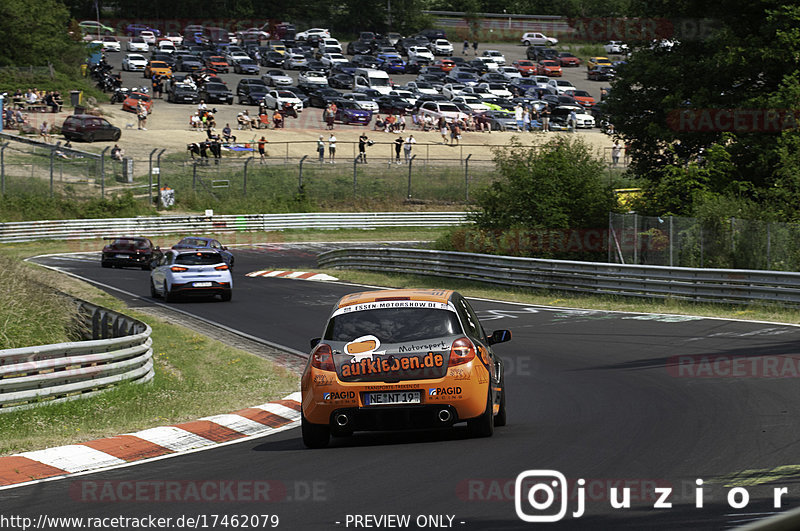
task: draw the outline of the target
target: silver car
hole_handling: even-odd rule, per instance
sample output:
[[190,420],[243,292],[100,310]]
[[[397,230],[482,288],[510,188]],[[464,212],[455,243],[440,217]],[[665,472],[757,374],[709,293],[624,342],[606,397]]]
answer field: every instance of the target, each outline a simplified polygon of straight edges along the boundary
[[155,298],[162,297],[168,302],[172,302],[181,296],[195,296],[214,297],[218,294],[222,301],[230,301],[232,297],[233,282],[229,266],[218,251],[209,249],[205,250],[173,250],[166,252],[151,272],[150,283],[151,296]]

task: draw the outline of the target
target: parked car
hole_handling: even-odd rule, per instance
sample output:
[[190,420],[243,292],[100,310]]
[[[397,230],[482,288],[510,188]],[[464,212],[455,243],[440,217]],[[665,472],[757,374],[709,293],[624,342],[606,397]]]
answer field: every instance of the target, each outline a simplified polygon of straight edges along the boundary
[[496,63],[501,66],[505,66],[506,62],[505,56],[501,52],[497,50],[486,50],[482,53],[482,57],[487,57],[492,59]]
[[561,66],[558,62],[548,59],[539,61],[537,66],[538,68],[537,74],[552,77],[558,77],[562,76],[563,71]]
[[356,93],[346,93],[341,97],[345,100],[353,101],[359,108],[376,113],[379,111],[379,107],[376,101],[366,94],[362,92]]
[[341,122],[346,125],[352,124],[363,125],[368,125],[372,118],[372,111],[364,109],[354,101],[343,99],[341,101],[337,101],[337,109],[335,115],[335,120]]
[[453,46],[447,39],[439,38],[431,41],[429,48],[434,55],[448,56],[453,54]]
[[321,38],[330,38],[331,35],[329,29],[319,28],[310,28],[308,30],[296,33],[295,38],[296,40],[301,41],[308,40],[312,35]]
[[206,59],[205,64],[207,69],[212,72],[217,73],[228,73],[230,69],[230,66],[227,61],[223,56],[219,55],[212,55]]
[[171,103],[197,103],[201,100],[199,94],[195,87],[191,85],[183,83],[174,83],[170,85],[170,89],[167,95],[167,101]]
[[320,108],[324,108],[332,102],[341,100],[342,93],[325,85],[318,85],[316,86],[309,87],[308,95],[309,99],[309,106]]
[[242,58],[238,60],[234,63],[234,72],[238,74],[245,74],[258,75],[260,72],[260,68],[258,64],[252,58],[246,57],[248,58]]
[[176,59],[175,70],[182,72],[194,72],[203,69],[203,64],[200,59],[193,55],[179,55]]
[[616,40],[612,40],[603,46],[604,49],[607,54],[627,54],[629,50],[628,45],[621,41]]
[[133,37],[128,40],[126,47],[127,50],[133,52],[133,51],[146,53],[149,52],[149,44],[141,37]]
[[526,46],[553,46],[558,43],[558,39],[550,37],[548,37],[542,33],[538,32],[527,32],[522,35],[521,39],[521,43]]
[[107,35],[100,38],[101,47],[103,51],[116,52],[121,52],[121,43],[115,38],[117,37]]
[[459,110],[457,106],[449,102],[425,101],[419,108],[418,114],[422,116],[430,116],[435,124],[441,117],[445,118],[447,122],[451,122],[455,120],[466,118],[466,114]]
[[596,104],[596,100],[585,90],[577,90],[569,89],[565,91],[564,90],[564,94],[572,97],[581,105],[586,108],[591,107]]
[[151,59],[145,68],[143,73],[143,77],[147,78],[151,78],[154,76],[158,76],[166,78],[172,77],[173,73],[172,69],[168,63],[161,61],[155,61]]
[[579,58],[569,52],[559,52],[558,57],[558,61],[562,67],[575,67],[579,66],[581,62]]
[[142,103],[149,113],[152,113],[153,102],[151,97],[147,94],[135,91],[130,92],[122,104],[122,110],[136,113],[140,102]]
[[223,83],[209,82],[205,82],[199,92],[200,98],[207,103],[221,103],[234,104],[234,96],[230,89]]
[[114,33],[113,28],[102,24],[96,21],[89,20],[85,20],[78,23],[78,25],[84,33],[92,35],[110,35]]
[[328,84],[331,88],[342,89],[347,89],[349,90],[353,88],[354,76],[352,75],[342,73],[332,74],[333,75],[328,76]]
[[587,70],[591,70],[599,66],[612,66],[612,62],[606,57],[590,57],[587,61],[586,66],[587,64]]
[[321,85],[327,86],[328,82],[327,77],[323,72],[319,71],[302,71],[298,76],[298,86],[302,86]]
[[122,62],[122,71],[144,71],[146,67],[148,62],[145,57],[139,54],[127,54]]
[[150,281],[150,291],[152,297],[163,297],[166,302],[172,302],[181,296],[196,296],[213,297],[219,295],[223,301],[230,301],[232,297],[233,281],[229,265],[225,261],[220,252],[214,249],[194,250],[182,250],[170,249],[164,255],[151,272]]
[[613,80],[616,76],[616,70],[612,66],[608,65],[601,65],[594,68],[587,70],[587,79],[597,81],[604,81]]
[[303,103],[301,99],[296,96],[293,92],[281,89],[275,89],[267,92],[264,96],[264,102],[266,106],[271,109],[282,109],[285,104],[290,103],[294,105],[295,110],[302,113],[303,107]]
[[245,78],[240,80],[237,86],[236,93],[240,104],[253,105],[258,105],[264,98],[269,90],[262,80],[258,78]]
[[72,115],[67,117],[61,127],[62,134],[66,140],[73,141],[80,141],[93,142],[97,140],[118,141],[121,135],[121,129],[112,125],[104,118],[91,115],[80,114],[78,115]]
[[292,78],[286,74],[282,70],[274,69],[272,69],[263,74],[262,74],[261,78],[267,85],[279,87],[292,85],[293,81]]

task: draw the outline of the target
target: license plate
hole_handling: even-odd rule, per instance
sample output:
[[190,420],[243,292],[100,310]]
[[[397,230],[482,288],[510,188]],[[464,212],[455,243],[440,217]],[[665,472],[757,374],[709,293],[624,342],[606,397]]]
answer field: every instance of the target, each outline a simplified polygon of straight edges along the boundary
[[126,259],[130,258],[130,256],[125,254],[118,254],[117,253],[116,258],[121,259]]
[[210,287],[212,286],[212,282],[194,282],[193,285],[193,287]]
[[364,393],[364,405],[406,404],[416,404],[420,403],[420,391],[405,391],[401,392],[386,392]]

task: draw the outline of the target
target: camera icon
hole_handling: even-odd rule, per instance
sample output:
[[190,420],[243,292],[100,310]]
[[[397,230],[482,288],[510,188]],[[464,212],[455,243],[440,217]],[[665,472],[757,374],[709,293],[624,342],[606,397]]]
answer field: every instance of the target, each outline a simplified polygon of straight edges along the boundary
[[[552,470],[526,470],[518,475],[515,482],[514,496],[515,500],[515,509],[518,517],[525,522],[558,522],[566,515],[568,498],[566,477],[562,473]],[[559,504],[558,512],[548,514],[548,510],[553,507],[557,497]]]

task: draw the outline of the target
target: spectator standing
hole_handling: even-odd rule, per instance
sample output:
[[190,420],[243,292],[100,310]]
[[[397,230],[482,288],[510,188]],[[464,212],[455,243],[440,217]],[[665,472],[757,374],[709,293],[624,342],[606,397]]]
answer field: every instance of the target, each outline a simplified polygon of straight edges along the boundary
[[611,151],[612,163],[613,167],[618,165],[620,156],[621,151],[621,147],[618,140],[616,140],[613,146]]
[[517,104],[514,109],[515,119],[519,131],[523,131],[523,109],[521,104]]
[[572,110],[569,115],[568,124],[569,129],[572,133],[576,132],[577,126],[577,116],[576,111]]
[[329,157],[331,163],[335,163],[336,145],[337,138],[331,132],[328,140],[329,148]]
[[317,148],[319,159],[319,163],[324,163],[325,148],[325,144],[322,135],[320,135],[317,144]]
[[462,55],[466,55],[468,51],[469,47],[469,43],[468,39],[465,39],[463,43],[463,46]]
[[527,108],[523,109],[523,127],[520,131],[530,131],[531,129],[531,119],[529,110]]
[[400,157],[401,151],[403,147],[404,141],[402,137],[398,136],[394,141],[395,147],[395,160],[396,164],[400,164]]
[[474,53],[474,56],[477,56],[478,46],[479,45],[477,39],[473,41],[473,45],[472,45]]
[[548,132],[549,130],[549,122],[550,114],[549,107],[545,107],[542,111],[541,116],[542,124],[542,128],[543,132]]
[[137,107],[138,129],[147,131],[146,130],[147,110],[142,101],[140,99]]
[[404,148],[405,162],[410,164],[412,149],[414,144],[416,144],[416,140],[414,138],[412,134],[405,139]]
[[438,125],[439,130],[443,140],[442,144],[447,144],[447,138],[448,128],[446,120],[444,117],[440,117]]
[[260,158],[260,164],[263,164],[265,161],[266,154],[265,150],[265,146],[267,142],[266,138],[262,135],[262,137],[258,140],[257,145],[258,143],[258,150]]
[[359,138],[359,161],[365,164],[367,163],[366,152],[366,147],[369,140],[366,133],[362,132]]
[[458,145],[459,141],[461,137],[461,130],[458,124],[454,122],[451,128],[451,145]]

